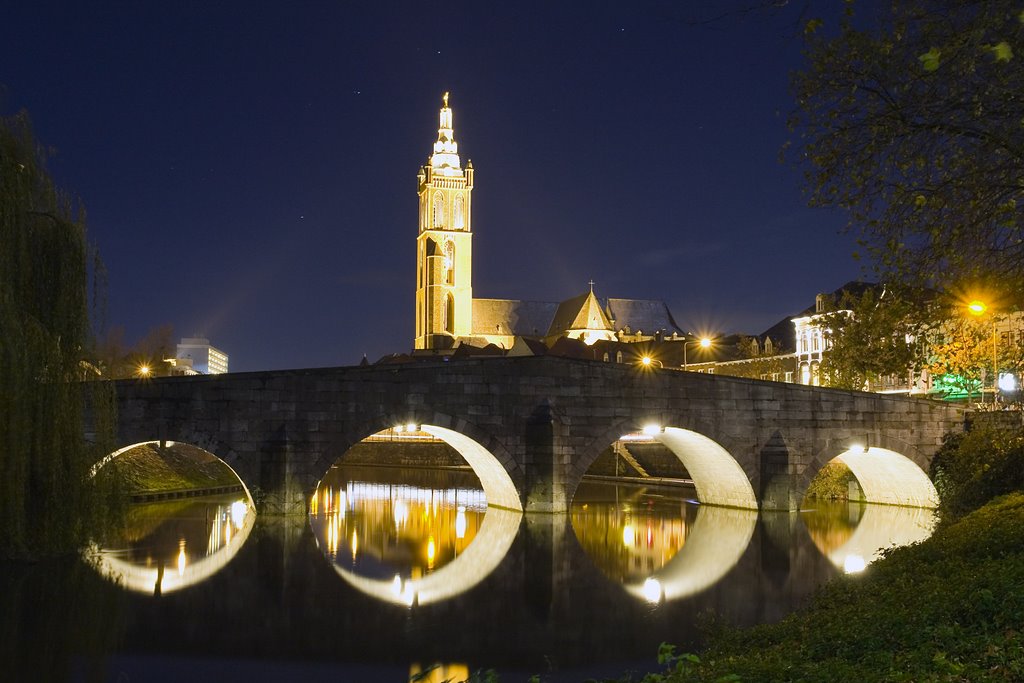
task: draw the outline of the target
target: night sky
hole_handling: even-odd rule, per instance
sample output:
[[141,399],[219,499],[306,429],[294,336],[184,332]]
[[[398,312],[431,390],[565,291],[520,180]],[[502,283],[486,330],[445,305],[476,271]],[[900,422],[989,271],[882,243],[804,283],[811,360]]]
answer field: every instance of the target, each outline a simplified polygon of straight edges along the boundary
[[806,208],[800,168],[778,162],[792,101],[787,76],[802,63],[798,8],[730,15],[738,3],[313,3],[34,3],[8,3],[0,27],[0,112],[30,111],[38,139],[56,151],[49,168],[62,186],[80,196],[88,209],[90,232],[109,270],[107,326],[123,325],[129,342],[164,322],[173,324],[176,337],[200,334],[228,353],[233,371],[351,365],[412,348],[417,221],[416,173],[432,151],[442,93],[449,90],[462,162],[474,161],[474,296],[557,301],[582,293],[593,278],[598,296],[664,299],[683,328],[699,333],[758,332],[813,302],[814,296],[862,275],[841,214]]

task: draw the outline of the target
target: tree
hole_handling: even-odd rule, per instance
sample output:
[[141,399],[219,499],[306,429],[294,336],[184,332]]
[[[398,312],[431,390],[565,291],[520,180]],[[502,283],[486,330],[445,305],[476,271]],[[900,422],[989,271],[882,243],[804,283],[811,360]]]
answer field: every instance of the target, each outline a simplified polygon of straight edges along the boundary
[[821,370],[828,386],[860,390],[871,387],[887,376],[905,377],[917,367],[919,355],[920,323],[918,316],[922,307],[912,302],[909,295],[900,295],[890,288],[876,286],[867,288],[859,295],[844,291],[838,306],[826,314],[822,322],[827,353],[823,354]]
[[151,329],[131,347],[127,346],[124,337],[124,328],[120,326],[111,327],[96,347],[97,367],[100,375],[106,379],[121,379],[138,377],[140,368],[144,367],[148,368],[147,376],[166,376],[172,373],[172,366],[164,360],[174,358],[176,353],[176,345],[173,341],[173,327],[169,324],[163,324]]
[[848,228],[860,234],[861,240],[890,281],[911,282],[945,290],[949,282],[965,283],[980,278],[1001,281],[1008,291],[1024,292],[1024,241],[1021,234],[1024,211],[1024,18],[1020,3],[1007,0],[895,0],[877,28],[863,28],[865,21],[850,10],[833,36],[817,20],[807,23],[807,67],[792,78],[797,107],[789,123],[799,134],[811,205],[842,208],[850,214]]
[[966,394],[969,401],[973,392],[981,390],[983,373],[986,368],[991,367],[992,355],[991,329],[987,322],[965,317],[953,317],[946,321],[931,342],[929,349],[930,360],[928,369],[940,387],[945,386]]
[[[71,551],[83,541],[86,528],[96,509],[99,492],[86,482],[89,468],[107,443],[91,446],[84,439],[84,392],[79,382],[91,343],[87,281],[92,252],[86,240],[84,211],[56,189],[45,169],[44,157],[34,139],[27,115],[0,119],[0,355],[0,544],[4,555],[33,556]],[[113,404],[97,384],[96,408],[102,436],[112,433],[111,413],[99,408]]]

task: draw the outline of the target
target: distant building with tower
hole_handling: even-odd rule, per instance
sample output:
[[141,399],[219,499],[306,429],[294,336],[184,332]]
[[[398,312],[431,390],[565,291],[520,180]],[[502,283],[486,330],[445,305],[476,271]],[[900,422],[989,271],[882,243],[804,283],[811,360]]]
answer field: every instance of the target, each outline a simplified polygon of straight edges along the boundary
[[463,344],[481,347],[493,344],[504,349],[512,349],[518,339],[540,340],[549,346],[561,338],[579,339],[588,345],[601,341],[640,342],[654,339],[683,341],[686,337],[663,301],[613,298],[599,299],[590,284],[590,291],[559,302],[472,298],[472,192],[474,185],[474,169],[471,161],[462,167],[454,134],[453,115],[445,92],[439,118],[438,138],[426,163],[418,172],[419,226],[417,241],[416,301],[414,350],[444,352]]
[[[209,339],[194,337],[192,338],[182,338],[177,346],[175,364],[181,374],[222,374],[228,372],[228,354],[210,345]],[[186,371],[187,367],[191,372]]]

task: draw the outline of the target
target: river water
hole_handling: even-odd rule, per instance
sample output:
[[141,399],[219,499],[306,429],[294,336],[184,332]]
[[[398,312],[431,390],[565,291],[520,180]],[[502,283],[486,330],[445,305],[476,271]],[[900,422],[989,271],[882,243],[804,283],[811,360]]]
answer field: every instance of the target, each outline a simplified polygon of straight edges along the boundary
[[505,683],[540,673],[544,681],[575,681],[655,670],[658,644],[669,641],[684,650],[699,647],[701,629],[712,623],[747,625],[775,621],[802,605],[820,584],[840,574],[858,576],[882,548],[925,539],[935,523],[931,512],[918,509],[843,503],[819,506],[796,513],[760,513],[698,505],[693,489],[648,487],[587,480],[580,486],[569,514],[529,516],[488,506],[476,477],[468,471],[335,466],[312,499],[308,518],[257,517],[244,494],[135,505],[122,532],[99,539],[89,560],[0,567],[0,583],[5,605],[0,655],[17,680],[195,681],[407,681],[412,674],[436,666],[424,681],[461,680],[471,670],[494,668]]

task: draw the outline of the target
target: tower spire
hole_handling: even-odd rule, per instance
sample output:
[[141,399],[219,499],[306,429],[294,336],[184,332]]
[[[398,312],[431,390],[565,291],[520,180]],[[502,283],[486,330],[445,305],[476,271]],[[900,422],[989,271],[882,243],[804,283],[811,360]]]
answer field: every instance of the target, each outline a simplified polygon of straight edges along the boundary
[[446,91],[443,95],[443,105],[440,111],[439,120],[438,138],[433,147],[433,153],[430,159],[430,166],[436,174],[447,176],[461,176],[462,172],[458,152],[458,146],[454,138],[453,125],[453,115],[448,103],[450,93]]

